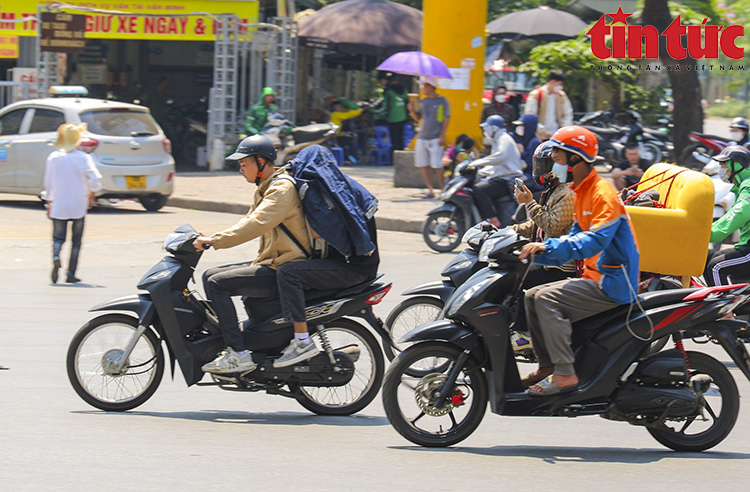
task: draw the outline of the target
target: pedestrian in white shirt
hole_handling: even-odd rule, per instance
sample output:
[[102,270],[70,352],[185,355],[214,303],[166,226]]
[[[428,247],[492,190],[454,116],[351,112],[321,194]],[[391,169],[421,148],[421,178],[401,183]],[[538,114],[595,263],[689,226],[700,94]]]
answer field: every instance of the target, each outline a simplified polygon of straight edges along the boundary
[[531,91],[528,96],[524,110],[524,114],[535,114],[538,118],[540,126],[538,130],[541,139],[546,140],[558,129],[573,124],[573,107],[567,95],[563,90],[563,83],[566,77],[561,71],[553,70],[548,75],[546,84]]
[[77,283],[81,280],[75,275],[82,241],[85,215],[93,204],[95,192],[101,189],[101,175],[90,156],[77,148],[87,127],[85,123],[79,125],[64,123],[58,129],[58,137],[55,143],[58,150],[50,154],[47,160],[42,195],[49,219],[53,220],[53,268],[51,274],[52,283],[56,283],[61,265],[60,257],[61,249],[66,239],[68,222],[72,222],[72,248],[67,271],[66,283]]

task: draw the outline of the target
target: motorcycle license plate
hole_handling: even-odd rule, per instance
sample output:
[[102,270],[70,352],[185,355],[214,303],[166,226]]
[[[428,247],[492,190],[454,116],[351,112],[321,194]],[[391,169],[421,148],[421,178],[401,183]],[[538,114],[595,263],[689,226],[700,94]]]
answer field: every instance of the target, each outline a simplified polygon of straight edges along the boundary
[[146,189],[146,180],[145,176],[126,176],[126,184],[128,189]]

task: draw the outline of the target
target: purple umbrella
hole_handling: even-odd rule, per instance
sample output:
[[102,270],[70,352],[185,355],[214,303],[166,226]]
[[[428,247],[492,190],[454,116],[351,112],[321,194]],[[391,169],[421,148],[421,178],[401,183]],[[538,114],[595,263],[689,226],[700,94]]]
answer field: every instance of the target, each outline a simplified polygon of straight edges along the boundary
[[420,51],[409,51],[394,54],[387,59],[376,68],[379,70],[407,75],[453,79],[445,63],[438,58]]

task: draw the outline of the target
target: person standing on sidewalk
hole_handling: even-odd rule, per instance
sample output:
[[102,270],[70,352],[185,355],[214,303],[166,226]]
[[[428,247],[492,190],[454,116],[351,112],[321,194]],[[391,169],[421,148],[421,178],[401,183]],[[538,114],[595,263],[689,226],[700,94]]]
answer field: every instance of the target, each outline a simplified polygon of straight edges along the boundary
[[407,109],[408,101],[408,94],[405,88],[394,79],[393,75],[388,75],[381,80],[384,82],[385,89],[383,94],[384,104],[384,118],[388,126],[391,144],[390,155],[393,163],[393,151],[404,149],[404,127],[408,119],[408,113]]
[[573,124],[573,107],[567,95],[563,90],[563,83],[566,76],[560,71],[554,70],[549,73],[546,84],[530,92],[526,102],[524,113],[537,115],[539,122],[543,127],[542,136],[546,139],[559,128]]
[[66,283],[76,283],[81,281],[76,274],[83,234],[85,214],[92,207],[96,192],[102,188],[101,176],[90,155],[76,149],[87,127],[85,123],[79,125],[65,123],[58,127],[58,135],[55,145],[58,150],[49,155],[46,165],[42,195],[47,211],[47,217],[53,221],[53,267],[51,273],[52,284],[57,283],[61,263],[60,256],[62,247],[66,239],[68,222],[72,223],[72,247],[66,277]]
[[415,149],[415,166],[421,169],[427,190],[424,198],[435,198],[430,173],[430,167],[436,175],[439,188],[442,189],[444,184],[443,173],[442,155],[446,140],[446,134],[450,119],[450,106],[448,100],[436,92],[437,82],[436,77],[423,77],[420,81],[425,97],[421,99],[419,108],[409,108],[417,114],[412,115],[415,121],[419,119],[417,115],[421,114],[421,125]]

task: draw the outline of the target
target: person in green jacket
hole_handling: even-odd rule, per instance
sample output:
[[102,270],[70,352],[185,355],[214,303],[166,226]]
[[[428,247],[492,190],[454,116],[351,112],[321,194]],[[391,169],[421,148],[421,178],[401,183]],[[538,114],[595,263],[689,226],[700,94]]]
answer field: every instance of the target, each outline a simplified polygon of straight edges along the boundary
[[391,143],[391,157],[394,150],[404,150],[404,127],[408,119],[408,94],[405,88],[395,80],[393,76],[389,75],[382,78],[380,82],[384,84],[383,101],[383,111],[382,116],[388,125]]
[[269,87],[264,87],[262,93],[260,101],[252,106],[248,109],[245,124],[245,131],[250,135],[259,134],[268,121],[268,114],[279,110],[276,104],[276,94],[273,88]]
[[703,275],[707,286],[729,285],[729,276],[736,275],[750,276],[750,168],[750,151],[741,145],[731,145],[712,158],[721,164],[720,172],[723,180],[733,184],[732,192],[737,197],[731,209],[712,225],[710,242],[719,242],[738,230],[741,232],[739,242],[730,250],[725,249],[715,252],[709,259]]

